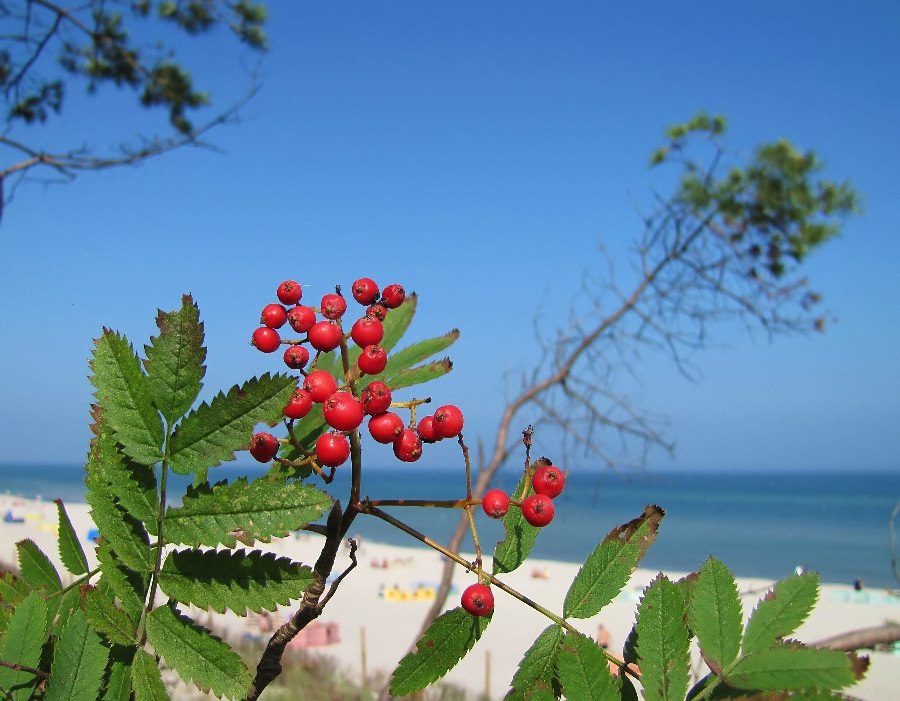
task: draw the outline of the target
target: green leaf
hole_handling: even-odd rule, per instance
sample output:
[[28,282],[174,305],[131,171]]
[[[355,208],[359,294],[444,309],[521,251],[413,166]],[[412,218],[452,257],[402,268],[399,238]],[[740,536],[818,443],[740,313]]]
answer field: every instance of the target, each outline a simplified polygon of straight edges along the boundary
[[135,657],[132,667],[132,686],[135,696],[135,701],[169,701],[170,698],[162,681],[160,669],[153,656],[140,648]]
[[619,696],[618,685],[610,673],[607,660],[600,647],[593,641],[583,635],[569,633],[560,644],[557,662],[560,682],[568,699],[605,701]]
[[25,539],[16,544],[18,555],[19,569],[21,577],[34,588],[45,587],[50,593],[60,591],[62,587],[60,579],[55,567],[49,559],[31,539]]
[[215,546],[220,544],[233,547],[238,540],[247,545],[260,540],[283,536],[319,518],[331,505],[330,497],[312,486],[296,483],[277,482],[264,477],[249,483],[245,478],[197,490],[190,490],[179,508],[168,508],[165,519],[166,536],[169,542],[195,546],[202,545]]
[[132,662],[136,651],[134,647],[113,646],[110,652],[110,659],[106,679],[101,697],[102,701],[129,701],[132,688]]
[[771,646],[779,640],[792,633],[800,626],[810,613],[818,597],[819,575],[811,572],[803,574],[790,576],[779,582],[761,599],[748,620],[742,646],[744,653],[758,652]]
[[83,548],[67,514],[62,499],[55,500],[58,510],[59,525],[58,538],[58,546],[61,561],[70,573],[77,576],[84,574],[88,571],[88,563]]
[[196,550],[173,551],[167,557],[159,577],[159,584],[164,593],[180,602],[189,603],[201,609],[211,609],[221,614],[228,608],[242,616],[248,608],[256,613],[264,610],[275,611],[279,605],[286,605],[292,600],[299,599],[315,579],[311,568],[274,554],[240,549],[236,551]]
[[596,614],[614,598],[626,584],[637,565],[655,538],[661,521],[665,514],[664,509],[650,504],[639,517],[612,530],[588,557],[571,584],[564,601],[564,617],[588,618]]
[[390,693],[395,696],[403,696],[423,689],[442,677],[455,666],[480,638],[490,621],[491,616],[479,617],[472,616],[460,607],[445,612],[434,620],[429,628],[418,642],[416,651],[408,654],[401,660],[390,681]]
[[549,698],[555,698],[553,691],[553,681],[556,675],[556,663],[558,647],[564,636],[564,629],[556,624],[552,624],[541,633],[524,655],[511,682],[510,689],[505,697],[506,701],[532,701],[541,693],[549,694]]
[[147,618],[146,630],[149,641],[170,667],[174,668],[184,680],[191,681],[204,691],[211,691],[218,697],[244,698],[253,680],[242,660],[227,644],[179,613],[169,606],[161,606],[152,611]]
[[23,599],[31,592],[32,588],[20,577],[18,577],[11,572],[7,571],[0,574],[0,600],[7,605],[17,603]]
[[686,623],[685,602],[679,587],[661,574],[647,588],[638,609],[636,627],[637,640],[636,649],[639,657],[644,699],[679,700],[683,699],[688,687],[690,659],[689,654],[689,634]]
[[412,368],[400,371],[389,377],[382,375],[387,379],[383,380],[390,386],[392,391],[403,388],[425,383],[438,378],[448,373],[452,370],[452,363],[447,357],[445,359],[428,363]]
[[76,609],[63,626],[55,651],[45,697],[46,701],[97,701],[108,658],[108,650],[103,643],[101,638],[90,626],[83,612]]
[[125,337],[104,328],[103,335],[95,341],[95,347],[90,365],[93,373],[90,379],[96,390],[95,395],[125,452],[135,461],[148,465],[153,465],[162,459],[161,447],[164,436],[162,420],[152,400],[146,378],[141,369],[139,359]]
[[166,313],[159,310],[156,322],[161,334],[151,338],[150,346],[145,346],[146,359],[143,364],[147,372],[148,386],[154,401],[170,426],[187,411],[199,395],[205,371],[206,350],[203,346],[204,326],[199,320],[199,312],[190,295],[183,295],[181,310]]
[[[529,524],[522,514],[521,509],[511,508],[502,520],[505,533],[504,539],[496,544],[492,560],[492,569],[494,575],[511,572],[518,568],[527,558],[533,547],[538,533],[540,529]],[[525,483],[524,475],[512,493],[516,495],[522,494]]]
[[834,690],[846,687],[857,681],[858,676],[853,667],[854,657],[841,651],[793,646],[781,646],[749,654],[737,661],[725,678],[728,684],[741,689],[782,690],[795,690],[813,688]]
[[694,584],[688,608],[689,623],[699,641],[702,656],[714,673],[721,676],[722,670],[733,662],[738,654],[742,630],[742,616],[741,605],[734,577],[724,564],[711,555],[703,565]]
[[384,329],[384,336],[380,345],[389,353],[396,345],[405,333],[409,326],[415,313],[417,306],[417,294],[411,293],[406,298],[403,304],[399,307],[389,311],[383,323]]
[[144,603],[149,584],[149,574],[136,572],[121,564],[116,554],[112,549],[108,541],[103,541],[96,550],[96,554],[102,569],[102,575],[98,586],[102,589],[108,588],[113,596],[119,600],[119,605],[133,621],[139,619]]
[[[382,374],[386,377],[394,377],[400,370],[405,370],[445,350],[459,338],[460,332],[455,329],[445,335],[416,342],[389,356],[387,366]],[[393,384],[388,385],[393,388]]]
[[104,634],[111,642],[126,646],[136,644],[136,627],[134,622],[128,614],[117,606],[114,601],[101,590],[92,586],[86,585],[81,587],[84,604],[84,610],[88,620],[93,627]]
[[140,521],[133,518],[121,508],[107,500],[96,498],[89,489],[88,501],[91,506],[91,517],[102,535],[110,544],[123,564],[130,568],[139,572],[148,572],[153,569],[155,562],[155,550],[149,546],[149,537]]
[[[33,668],[39,668],[42,648],[47,638],[49,626],[48,608],[46,603],[36,591],[27,597],[13,611],[6,634],[0,647],[0,659],[6,662],[14,663]],[[0,666],[0,689],[10,692],[14,700],[28,699],[37,680],[33,674]]]
[[248,446],[254,427],[260,423],[271,423],[283,419],[283,409],[297,385],[297,378],[284,374],[271,375],[267,373],[259,378],[253,378],[240,387],[234,385],[227,394],[218,393],[209,404],[204,403],[185,417],[173,435],[170,448],[169,465],[177,474],[188,474],[195,470],[216,466],[223,461],[233,460],[235,451]]

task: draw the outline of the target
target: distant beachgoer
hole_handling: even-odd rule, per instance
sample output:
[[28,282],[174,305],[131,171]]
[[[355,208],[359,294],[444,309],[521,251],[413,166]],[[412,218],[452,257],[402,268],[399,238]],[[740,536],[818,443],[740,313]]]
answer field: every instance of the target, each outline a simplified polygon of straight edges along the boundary
[[601,623],[598,628],[596,639],[597,644],[603,649],[609,649],[611,642],[610,634]]
[[858,578],[854,580],[853,587],[855,591],[861,591],[865,588],[864,587],[865,584],[863,579]]

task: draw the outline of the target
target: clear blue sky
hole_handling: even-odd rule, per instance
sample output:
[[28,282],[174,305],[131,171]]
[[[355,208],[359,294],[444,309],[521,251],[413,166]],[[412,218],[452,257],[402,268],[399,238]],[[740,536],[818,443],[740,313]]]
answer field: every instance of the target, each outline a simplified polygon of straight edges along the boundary
[[[438,401],[458,403],[467,414],[466,436],[491,442],[510,380],[538,359],[531,323],[538,309],[548,328],[565,319],[586,270],[603,274],[599,244],[620,255],[641,228],[635,211],[660,184],[646,164],[665,127],[702,109],[728,117],[730,145],[747,154],[760,142],[785,137],[822,155],[831,178],[850,178],[862,195],[865,214],[850,220],[842,237],[808,259],[808,275],[837,320],[824,336],[767,339],[730,328],[712,335],[717,347],[695,358],[704,375],[697,384],[684,380],[665,357],[647,353],[638,367],[637,405],[668,415],[677,457],[651,454],[653,469],[897,469],[900,464],[900,285],[900,5],[894,2],[689,3],[505,2],[270,3],[270,52],[258,68],[261,89],[236,126],[219,129],[210,139],[221,150],[184,150],[127,170],[85,175],[71,185],[22,185],[0,224],[0,313],[5,329],[0,350],[0,462],[81,463],[87,451],[90,386],[86,378],[91,341],[105,324],[123,332],[140,348],[152,332],[156,308],[175,309],[183,292],[193,293],[206,324],[209,353],[205,394],[279,366],[246,344],[261,311],[285,277],[303,281],[308,299],[363,275],[419,292],[421,308],[411,336],[418,339],[458,327],[463,335],[452,351],[456,370],[429,390]],[[83,100],[73,88],[69,110],[38,133],[48,143],[119,142],[165,119],[133,108],[131,98],[109,93]],[[224,36],[178,43],[182,57],[221,107],[241,94],[256,60]],[[451,464],[459,458],[450,446],[438,445],[428,454],[427,464]],[[367,449],[373,463],[388,464],[394,459],[381,446]],[[575,456],[570,467],[589,467],[591,459]]]

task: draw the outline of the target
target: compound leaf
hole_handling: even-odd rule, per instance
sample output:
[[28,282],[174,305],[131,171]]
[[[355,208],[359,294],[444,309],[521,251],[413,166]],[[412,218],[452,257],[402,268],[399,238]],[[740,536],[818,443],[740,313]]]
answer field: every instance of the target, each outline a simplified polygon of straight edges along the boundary
[[427,363],[416,367],[398,371],[390,376],[384,374],[379,376],[394,390],[421,384],[438,378],[448,373],[452,370],[452,363],[448,357],[441,360]]
[[[416,342],[389,356],[387,365],[382,374],[386,377],[394,377],[399,371],[405,370],[445,350],[459,338],[460,332],[455,329],[444,335]],[[392,388],[394,384],[388,383]]]
[[564,636],[564,629],[556,623],[547,627],[538,637],[524,655],[510,684],[511,688],[505,697],[506,701],[534,701],[538,694],[549,694],[549,698],[555,698],[553,691],[553,681],[556,675],[556,662],[559,645]]
[[49,559],[31,539],[25,539],[17,543],[18,559],[21,578],[34,588],[45,588],[50,592],[59,592],[62,587],[60,579],[55,567]]
[[181,602],[189,603],[201,609],[212,609],[221,614],[227,608],[241,615],[248,609],[257,612],[264,610],[275,611],[278,606],[300,598],[314,580],[312,569],[283,557],[257,551],[246,552],[240,549],[236,551],[196,550],[173,551],[167,557],[159,577],[159,585],[167,595]]
[[[509,510],[502,521],[505,532],[504,539],[496,544],[492,560],[493,575],[511,572],[518,568],[527,558],[533,547],[538,533],[540,529],[528,523],[522,514],[521,509],[515,508]],[[524,475],[512,494],[518,495],[522,494],[525,483]]]
[[734,577],[724,564],[711,555],[701,568],[694,583],[688,607],[689,623],[698,640],[703,658],[715,674],[722,676],[722,670],[734,661],[738,654],[742,629],[742,616],[741,605]]
[[110,545],[108,541],[103,541],[96,550],[97,557],[102,569],[102,574],[98,585],[102,590],[108,588],[111,594],[118,599],[121,607],[133,621],[138,619],[143,608],[149,578],[148,574],[134,571],[122,564]]
[[635,629],[637,638],[636,649],[639,658],[645,699],[682,700],[686,694],[689,678],[689,634],[686,622],[685,602],[679,587],[660,574],[646,589],[638,609]]
[[799,575],[791,575],[780,581],[761,599],[748,620],[742,646],[744,653],[758,652],[771,646],[779,640],[792,633],[800,626],[810,613],[818,597],[819,575],[811,572]]
[[564,617],[588,618],[596,614],[618,594],[628,581],[638,563],[654,540],[661,521],[665,514],[663,509],[654,505],[648,505],[639,517],[612,530],[587,558],[571,584],[564,601]]
[[111,642],[126,646],[134,644],[136,628],[135,624],[128,614],[116,605],[114,601],[101,590],[96,587],[86,585],[81,587],[85,613],[88,621],[93,627],[104,634]]
[[89,624],[83,612],[77,608],[72,615],[68,617],[61,631],[59,640],[55,648],[52,666],[45,697],[47,701],[95,701],[100,697],[99,693],[108,658],[108,650],[101,638]]
[[834,690],[846,687],[860,679],[865,668],[855,669],[854,662],[860,659],[841,651],[788,645],[775,647],[746,655],[736,662],[725,677],[728,684],[741,689],[761,689],[794,690],[814,688]]
[[162,681],[160,668],[153,656],[142,649],[138,649],[132,667],[131,680],[135,701],[169,701],[170,698]]
[[[17,605],[12,613],[6,633],[0,646],[0,659],[6,662],[13,663],[37,669],[40,663],[42,648],[47,638],[49,626],[49,617],[47,603],[35,592],[28,595],[23,602]],[[6,667],[0,667],[0,690],[10,691],[12,700],[28,699],[37,678],[29,672],[16,670]]]
[[74,575],[82,575],[88,571],[88,563],[79,539],[75,532],[64,506],[62,500],[58,499],[54,501],[57,505],[59,522],[58,537],[58,545],[60,560],[69,572]]
[[271,375],[267,373],[258,378],[253,378],[240,386],[235,385],[226,394],[218,393],[209,404],[205,402],[186,416],[173,434],[170,450],[169,465],[177,474],[188,474],[193,471],[216,466],[223,461],[233,460],[235,451],[248,446],[254,427],[260,423],[270,423],[280,420],[283,416],[282,412],[297,384],[297,379],[286,374]]
[[200,321],[198,308],[190,295],[183,295],[181,309],[167,313],[159,310],[156,322],[161,334],[151,338],[150,345],[145,346],[146,359],[143,364],[147,372],[148,386],[154,401],[170,426],[187,411],[196,399],[200,391],[205,370],[206,350],[203,346],[204,328]]
[[395,696],[403,696],[423,689],[442,677],[455,666],[480,638],[490,621],[490,616],[478,617],[470,615],[461,606],[444,613],[436,619],[418,642],[416,651],[409,654],[402,659],[392,676],[390,684],[390,693]]
[[600,647],[593,641],[583,635],[569,633],[560,643],[557,661],[560,682],[568,699],[605,701],[619,696],[619,688],[609,671],[607,660]]
[[92,496],[92,490],[88,491],[88,500],[91,506],[91,517],[104,538],[108,541],[123,564],[132,569],[141,572],[149,572],[155,564],[155,554],[149,543],[149,537],[141,522],[135,519],[114,503]]
[[252,679],[243,661],[226,643],[215,637],[170,606],[161,606],[152,611],[147,618],[146,630],[149,641],[170,667],[174,668],[184,680],[191,681],[204,691],[211,691],[218,697],[243,698],[251,685]]
[[239,541],[249,545],[255,540],[262,540],[285,535],[319,518],[331,505],[330,497],[311,486],[293,482],[288,484],[263,477],[250,483],[244,478],[210,487],[206,486],[188,492],[180,507],[168,509],[165,519],[166,537],[171,542],[194,546],[202,545],[215,546],[221,544],[232,547]]

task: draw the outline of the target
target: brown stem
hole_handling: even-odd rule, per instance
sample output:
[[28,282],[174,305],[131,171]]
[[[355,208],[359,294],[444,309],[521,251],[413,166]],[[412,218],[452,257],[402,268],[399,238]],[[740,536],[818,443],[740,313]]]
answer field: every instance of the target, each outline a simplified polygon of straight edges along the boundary
[[49,674],[38,669],[16,663],[0,660],[0,667],[4,667],[19,671],[26,672],[45,679],[49,678]]

